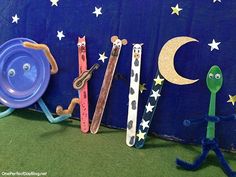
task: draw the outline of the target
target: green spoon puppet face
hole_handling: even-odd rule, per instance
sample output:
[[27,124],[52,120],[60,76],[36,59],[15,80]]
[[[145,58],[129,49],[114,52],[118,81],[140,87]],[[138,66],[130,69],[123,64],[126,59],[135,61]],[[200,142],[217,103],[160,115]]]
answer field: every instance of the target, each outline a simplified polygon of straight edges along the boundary
[[223,82],[223,77],[222,72],[220,68],[217,66],[215,65],[211,67],[208,73],[206,78],[207,86],[211,93],[216,93],[221,89]]

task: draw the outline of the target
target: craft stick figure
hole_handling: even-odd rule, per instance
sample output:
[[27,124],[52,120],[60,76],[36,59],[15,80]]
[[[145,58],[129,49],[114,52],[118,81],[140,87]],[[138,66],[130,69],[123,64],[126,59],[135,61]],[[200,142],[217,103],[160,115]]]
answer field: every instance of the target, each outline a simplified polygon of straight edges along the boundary
[[121,40],[117,37],[119,36],[112,36],[111,39],[111,43],[112,41],[113,45],[110,57],[105,74],[102,86],[100,92],[99,96],[95,110],[92,121],[90,129],[91,133],[95,134],[98,132],[103,115],[110,89],[115,71],[116,67],[119,57],[122,46],[122,45],[126,45],[128,43],[126,39]]
[[140,75],[141,63],[142,49],[142,45],[144,44],[133,44],[132,57],[131,71],[130,82],[129,100],[128,109],[127,127],[126,138],[126,143],[128,146],[132,146],[135,144],[136,130],[137,119],[138,109],[139,91]]
[[207,124],[206,136],[202,141],[202,152],[200,156],[196,158],[196,159],[192,164],[184,161],[177,158],[176,160],[176,164],[181,167],[187,170],[191,170],[193,171],[199,169],[202,164],[207,157],[208,154],[210,150],[214,151],[225,173],[230,177],[234,177],[236,176],[236,172],[232,171],[232,170],[225,159],[220,149],[217,141],[215,138],[215,123],[217,123],[221,121],[225,121],[236,120],[235,115],[227,117],[219,117],[215,116],[216,108],[216,95],[220,90],[222,86],[223,82],[223,77],[221,69],[217,66],[212,66],[209,71],[206,78],[207,87],[211,93],[210,100],[208,115],[208,116],[205,117],[201,119],[193,120],[185,120],[184,123],[185,126],[189,126],[192,124],[200,123],[206,121],[207,121],[208,125]]

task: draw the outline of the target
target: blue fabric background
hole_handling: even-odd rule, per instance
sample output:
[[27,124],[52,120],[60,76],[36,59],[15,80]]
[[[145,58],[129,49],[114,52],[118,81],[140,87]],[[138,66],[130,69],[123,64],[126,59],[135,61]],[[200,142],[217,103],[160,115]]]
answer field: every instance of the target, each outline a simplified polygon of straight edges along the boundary
[[[129,41],[128,45],[123,47],[115,75],[122,76],[126,79],[116,78],[113,82],[102,122],[113,127],[122,128],[126,127],[129,82],[131,61],[132,43],[144,43],[143,51],[141,83],[146,83],[147,90],[140,95],[139,116],[140,121],[157,68],[157,59],[161,48],[167,40],[177,36],[185,35],[198,39],[200,43],[190,43],[184,46],[177,52],[175,60],[176,70],[182,75],[194,79],[199,77],[200,81],[193,85],[179,86],[165,82],[158,105],[154,120],[151,126],[151,132],[188,143],[200,143],[201,138],[205,135],[206,124],[197,125],[187,128],[182,123],[184,119],[199,118],[207,114],[210,95],[205,83],[205,77],[210,67],[215,64],[219,65],[222,69],[224,77],[224,85],[217,97],[217,115],[227,115],[235,113],[235,108],[231,103],[227,103],[228,95],[236,95],[236,34],[236,1],[231,0],[214,3],[210,0],[201,1],[197,0],[111,0],[96,0],[92,1],[84,0],[77,1],[73,0],[60,0],[57,7],[51,7],[50,0],[0,0],[0,44],[14,37],[26,37],[49,46],[57,61],[60,69],[58,74],[51,77],[51,82],[43,98],[53,113],[58,104],[67,107],[71,99],[77,96],[77,92],[72,87],[72,81],[78,75],[77,46],[77,37],[85,35],[87,39],[87,54],[89,67],[98,62],[102,65],[89,82],[90,117],[92,118],[102,83],[107,63],[103,64],[98,60],[100,53],[105,52],[109,58],[112,45],[109,38],[113,35],[118,35],[121,39],[125,38]],[[229,149],[236,149],[236,121],[234,122],[221,123],[216,126],[216,135],[220,142],[221,147]],[[219,51],[211,51],[207,43],[211,43],[213,38],[221,42]],[[179,16],[171,15],[171,7],[177,4],[183,9]],[[97,18],[92,13],[95,7],[102,7],[102,15]],[[20,18],[19,24],[12,24],[12,18],[16,13]],[[56,35],[62,29],[66,37],[59,41]],[[79,107],[74,115],[79,116]]]

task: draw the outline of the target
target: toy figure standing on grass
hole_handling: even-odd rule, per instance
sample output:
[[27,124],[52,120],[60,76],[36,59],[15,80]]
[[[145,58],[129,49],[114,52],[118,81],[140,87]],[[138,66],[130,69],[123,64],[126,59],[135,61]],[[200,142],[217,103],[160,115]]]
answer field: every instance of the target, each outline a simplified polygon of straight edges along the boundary
[[230,177],[236,177],[236,172],[233,172],[224,158],[224,157],[221,151],[215,138],[215,123],[222,121],[224,121],[235,120],[235,116],[225,117],[223,117],[215,116],[216,100],[216,93],[221,89],[223,82],[223,78],[221,70],[218,66],[212,66],[208,73],[206,80],[207,86],[211,93],[209,109],[208,116],[207,115],[205,119],[200,119],[189,121],[191,120],[185,120],[184,123],[185,126],[189,126],[194,123],[200,123],[206,121],[208,122],[206,136],[207,137],[202,140],[202,154],[195,160],[193,164],[188,163],[179,159],[176,159],[176,164],[181,167],[187,170],[191,170],[193,171],[198,169],[206,158],[210,150],[213,150],[215,153],[225,173]]

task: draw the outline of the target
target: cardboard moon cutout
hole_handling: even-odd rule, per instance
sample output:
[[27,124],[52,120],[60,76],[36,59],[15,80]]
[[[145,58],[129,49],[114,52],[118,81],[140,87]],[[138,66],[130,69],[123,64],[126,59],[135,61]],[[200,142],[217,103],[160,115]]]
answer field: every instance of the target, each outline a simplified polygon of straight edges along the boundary
[[184,36],[180,36],[182,37],[177,37],[170,40],[164,45],[160,53],[159,58],[158,64],[159,70],[162,76],[168,81],[174,84],[181,85],[185,85],[192,84],[198,81],[198,79],[194,80],[193,80],[180,76],[175,69],[174,64],[174,59],[175,55],[179,48],[187,43],[192,42],[197,42],[199,41],[193,38]]

